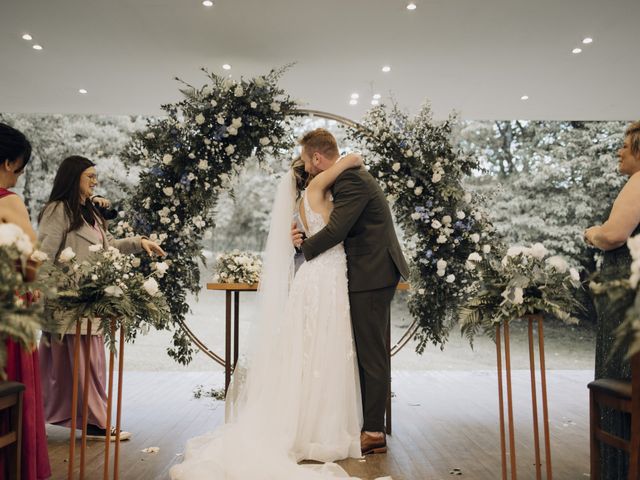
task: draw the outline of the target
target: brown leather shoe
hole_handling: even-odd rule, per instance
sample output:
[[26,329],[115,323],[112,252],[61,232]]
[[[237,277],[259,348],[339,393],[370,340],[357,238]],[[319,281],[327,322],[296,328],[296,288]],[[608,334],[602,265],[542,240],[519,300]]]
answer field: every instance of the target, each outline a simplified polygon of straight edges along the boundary
[[376,454],[387,453],[386,434],[383,433],[382,438],[377,438],[362,432],[360,437],[361,441],[361,451],[362,455]]

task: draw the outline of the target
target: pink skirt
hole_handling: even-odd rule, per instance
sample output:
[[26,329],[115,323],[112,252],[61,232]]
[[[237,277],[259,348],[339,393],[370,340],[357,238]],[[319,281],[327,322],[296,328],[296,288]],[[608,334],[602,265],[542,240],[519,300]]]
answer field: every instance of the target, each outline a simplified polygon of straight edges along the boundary
[[[56,334],[44,333],[39,346],[40,354],[40,367],[44,400],[44,410],[47,423],[67,427],[71,427],[71,412],[73,377],[73,360],[75,335],[65,335],[61,338]],[[82,410],[84,386],[85,356],[86,343],[91,341],[88,401],[88,423],[106,429],[107,394],[106,389],[105,349],[102,336],[96,335],[87,336],[81,334],[79,362],[79,380],[76,424],[78,429],[82,429]]]
[[[7,339],[7,364],[6,371],[9,381],[16,381],[25,385],[23,396],[21,470],[23,480],[42,480],[51,477],[51,470],[48,456],[47,441],[44,421],[40,375],[38,363],[38,351],[34,348],[33,352],[25,351],[19,344]],[[6,475],[5,469],[6,465],[4,456],[8,450],[4,449],[0,452],[0,479],[4,479]]]

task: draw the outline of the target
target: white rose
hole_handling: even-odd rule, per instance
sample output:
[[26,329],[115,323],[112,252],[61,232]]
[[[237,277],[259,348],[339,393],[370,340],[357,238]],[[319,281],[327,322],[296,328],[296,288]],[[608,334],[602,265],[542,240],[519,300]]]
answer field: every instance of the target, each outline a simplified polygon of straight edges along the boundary
[[168,270],[169,266],[167,263],[163,262],[159,262],[155,264],[155,271],[158,277],[162,278],[166,272]]
[[467,203],[471,202],[472,198],[472,195],[468,192],[463,196],[463,200]]
[[212,107],[213,107],[217,106],[217,102],[215,100],[211,100],[210,103]]
[[143,283],[143,287],[148,294],[153,297],[157,295],[159,291],[159,287],[157,282],[154,278],[150,277]]
[[405,153],[405,157],[411,157],[413,156],[413,152],[411,150],[407,150]]
[[446,225],[450,225],[452,221],[452,220],[451,216],[447,215],[445,215],[442,219],[442,223]]
[[539,259],[543,259],[549,252],[544,246],[542,243],[535,243],[531,248],[531,255]]
[[491,249],[491,245],[487,245],[489,244],[485,245],[482,248],[483,253],[487,254],[490,253]]
[[414,180],[411,179],[407,181],[406,184],[408,188],[412,188],[416,185],[415,184]]
[[461,220],[465,218],[466,216],[466,215],[463,211],[460,211],[456,212],[456,217]]
[[392,165],[392,169],[394,172],[398,172],[399,171],[401,166],[399,162],[397,162]]
[[482,215],[481,212],[477,211],[474,214],[474,218],[478,221],[480,221],[482,219]]
[[411,218],[414,220],[416,220],[420,219],[421,215],[419,213],[415,212],[411,214]]
[[447,262],[444,260],[441,259],[437,261],[436,265],[438,270],[445,270],[447,266]]
[[432,181],[433,183],[437,183],[441,181],[442,179],[442,175],[438,173],[434,173],[432,176]]
[[425,289],[421,288],[418,291],[418,292],[420,295],[424,295],[425,293]]
[[209,165],[207,160],[201,159],[198,164],[197,167],[197,168],[201,170],[205,170],[208,169]]
[[155,138],[155,134],[152,132],[148,133],[144,136],[148,139],[153,139]]
[[237,97],[242,97],[244,94],[243,86],[239,85],[235,88],[234,92],[234,96]]
[[477,262],[482,261],[482,257],[476,252],[473,252],[469,255],[468,260]]
[[553,256],[547,259],[547,263],[557,271],[560,273],[565,273],[569,267],[569,266],[565,259],[559,256]]
[[228,155],[232,155],[235,151],[235,149],[234,145],[228,145],[225,149],[225,153]]
[[113,285],[105,288],[104,291],[107,296],[117,297],[121,297],[124,293],[121,287]]
[[250,104],[251,108],[255,109],[256,107],[257,109],[257,103],[254,101],[253,100]]
[[469,270],[474,270],[476,268],[476,264],[468,260],[465,263],[466,268]]
[[228,128],[227,126],[227,131],[230,135],[234,135],[234,136],[238,134],[238,132],[237,128],[233,126],[229,126]]
[[453,283],[455,280],[455,275],[451,274],[449,274],[446,278],[446,282],[449,283]]
[[272,102],[270,106],[273,111],[276,112],[280,112],[281,107],[279,102]]
[[575,282],[579,282],[580,280],[580,275],[577,269],[576,269],[572,267],[569,271],[571,279],[575,281]]
[[267,145],[271,142],[269,138],[267,137],[263,137],[261,138],[260,138],[259,142],[262,146],[266,146]]
[[164,187],[162,190],[165,195],[169,197],[170,197],[173,195],[174,191],[175,190],[171,187]]
[[510,257],[514,257],[521,254],[525,253],[526,251],[525,247],[519,246],[515,245],[517,246],[512,246],[507,250],[506,255],[506,256]]
[[76,256],[76,254],[71,247],[66,247],[60,254],[58,260],[63,263],[64,263],[68,262]]
[[423,188],[424,187],[420,186],[416,188],[415,187],[414,193],[415,195],[420,196],[423,192]]
[[168,165],[172,162],[173,158],[172,155],[168,154],[165,154],[162,159],[163,164]]
[[480,235],[478,233],[474,233],[470,235],[470,240],[471,238],[472,242],[477,243],[480,241]]
[[92,281],[97,281],[98,279],[98,275],[94,274],[92,274],[91,277]]
[[131,265],[135,268],[139,267],[141,263],[141,261],[139,258],[135,257],[131,259]]
[[437,243],[439,244],[443,244],[447,242],[447,237],[444,235],[440,235],[437,239]]
[[225,120],[224,117],[220,116],[217,116],[216,119],[217,123],[221,125],[223,125],[225,124]]
[[195,120],[198,125],[202,125],[205,121],[206,120],[203,114],[201,113],[199,113],[195,118]]
[[435,229],[439,229],[443,226],[442,225],[439,221],[434,219],[431,223],[432,228]]
[[443,277],[445,275],[445,271],[443,270],[437,270],[437,272],[436,272],[438,276]]
[[36,250],[31,254],[30,259],[36,262],[40,262],[41,263],[47,261],[49,258],[47,254],[46,253],[39,250]]

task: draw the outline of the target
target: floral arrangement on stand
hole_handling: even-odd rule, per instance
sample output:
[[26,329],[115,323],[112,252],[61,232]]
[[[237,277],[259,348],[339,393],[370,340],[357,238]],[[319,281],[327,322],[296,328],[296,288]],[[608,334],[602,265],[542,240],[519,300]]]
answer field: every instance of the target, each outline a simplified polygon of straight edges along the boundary
[[565,259],[559,256],[550,256],[548,250],[539,242],[530,247],[512,246],[503,254],[498,249],[486,255],[472,254],[467,259],[468,268],[477,272],[477,280],[470,289],[470,299],[462,309],[460,321],[462,331],[472,343],[476,334],[481,330],[490,335],[495,337],[495,326],[533,314],[539,314],[556,318],[568,323],[577,323],[577,319],[572,315],[582,308],[575,295],[575,290],[581,287],[580,276],[578,270],[570,266]]
[[467,267],[467,259],[471,254],[482,255],[491,251],[494,241],[494,229],[480,205],[480,199],[472,197],[462,186],[462,179],[478,167],[476,160],[462,155],[453,147],[452,132],[456,119],[453,115],[447,121],[437,123],[433,120],[431,108],[427,104],[413,119],[396,107],[389,109],[381,105],[370,110],[363,121],[362,128],[349,128],[348,133],[350,138],[360,146],[370,171],[379,181],[393,207],[397,222],[404,231],[408,257],[412,272],[409,310],[419,323],[417,352],[422,354],[428,341],[443,346],[453,325],[457,323],[459,310],[466,300],[476,273]]
[[[231,178],[250,157],[260,162],[275,154],[290,155],[294,146],[289,115],[295,110],[296,104],[277,84],[288,66],[254,78],[237,80],[202,70],[208,75],[208,83],[200,88],[184,84],[182,101],[162,106],[166,117],[151,121],[146,129],[135,136],[124,153],[128,166],[141,166],[140,181],[126,209],[126,216],[114,225],[117,234],[132,235],[137,232],[160,242],[172,259],[171,278],[159,279],[159,288],[165,294],[172,316],[173,344],[168,353],[177,361],[186,365],[192,358],[193,348],[186,334],[180,326],[189,310],[187,292],[198,293],[200,288],[201,241],[213,228],[212,212],[219,194],[229,186]],[[144,271],[150,271],[150,266],[143,264]]]
[[47,301],[53,312],[64,312],[53,319],[57,331],[72,331],[78,321],[87,318],[98,322],[107,343],[114,350],[118,339],[112,335],[111,327],[114,320],[115,330],[124,329],[127,340],[133,339],[139,331],[143,331],[152,326],[157,329],[165,329],[170,320],[170,311],[165,297],[160,291],[157,279],[163,278],[169,266],[164,262],[151,263],[152,274],[145,276],[139,269],[142,261],[136,256],[122,254],[117,248],[111,247],[105,250],[100,244],[89,247],[92,254],[81,262],[77,261],[75,252],[69,247],[61,252],[55,265],[49,265],[48,275],[57,284],[57,295]]
[[213,277],[214,282],[227,283],[239,283],[253,285],[259,283],[262,267],[262,261],[258,254],[250,252],[240,252],[238,249],[231,252],[217,255],[215,269]]
[[4,379],[5,374],[4,370],[6,363],[6,338],[16,342],[26,349],[35,348],[39,333],[43,326],[44,320],[42,302],[31,302],[30,299],[36,291],[44,291],[48,290],[45,284],[41,281],[27,282],[23,273],[29,260],[40,262],[47,258],[43,253],[33,250],[33,246],[29,238],[19,226],[12,224],[0,224],[0,374],[0,379]]

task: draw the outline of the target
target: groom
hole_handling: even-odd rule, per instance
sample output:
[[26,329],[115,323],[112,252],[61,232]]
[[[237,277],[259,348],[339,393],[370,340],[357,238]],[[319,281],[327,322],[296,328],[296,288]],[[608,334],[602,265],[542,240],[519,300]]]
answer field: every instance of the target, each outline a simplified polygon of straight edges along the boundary
[[[390,210],[385,197],[378,183],[365,168],[345,170],[336,180],[332,190],[334,208],[327,226],[318,233],[307,239],[293,225],[292,238],[295,246],[301,249],[306,260],[310,260],[343,241],[347,257],[350,309],[358,360],[363,405],[364,421],[361,444],[363,454],[386,452],[386,437],[384,433],[384,416],[390,378],[390,367],[386,345],[387,333],[390,326],[390,307],[400,276],[408,279],[409,271],[396,236]],[[323,129],[316,129],[306,134],[300,141],[305,169],[309,174],[316,174],[332,166],[339,158],[337,142],[331,133]]]

